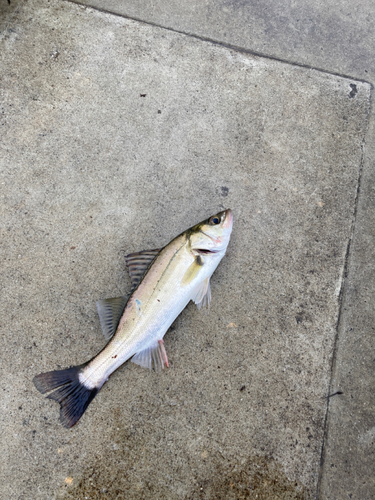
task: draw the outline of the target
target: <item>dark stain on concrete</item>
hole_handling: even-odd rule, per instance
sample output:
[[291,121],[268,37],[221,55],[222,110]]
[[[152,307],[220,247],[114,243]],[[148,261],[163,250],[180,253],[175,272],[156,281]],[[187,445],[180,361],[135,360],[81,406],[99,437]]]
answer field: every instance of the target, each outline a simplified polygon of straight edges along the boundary
[[245,459],[227,455],[218,449],[220,445],[211,441],[208,436],[195,445],[188,441],[188,434],[174,439],[162,432],[162,428],[156,423],[155,434],[151,435],[152,428],[139,426],[117,427],[110,442],[111,446],[105,453],[99,452],[93,460],[72,483],[61,488],[57,496],[59,500],[79,500],[100,498],[107,500],[131,498],[135,500],[157,499],[202,500],[214,499],[218,500],[257,499],[262,500],[275,499],[302,500],[310,497],[302,484],[288,479],[279,463],[273,457],[254,455]]
[[358,91],[357,88],[358,87],[354,84],[350,84],[351,89],[352,89],[350,93],[349,94],[349,98],[354,98]]
[[262,500],[277,499],[288,499],[303,500],[306,496],[303,486],[296,482],[290,481],[283,472],[281,466],[272,458],[268,457],[252,456],[247,459],[244,463],[233,460],[229,461],[225,460],[213,460],[214,470],[214,474],[210,477],[200,479],[198,488],[189,495],[185,497],[188,500],[206,500],[210,499],[225,500],[256,499]]

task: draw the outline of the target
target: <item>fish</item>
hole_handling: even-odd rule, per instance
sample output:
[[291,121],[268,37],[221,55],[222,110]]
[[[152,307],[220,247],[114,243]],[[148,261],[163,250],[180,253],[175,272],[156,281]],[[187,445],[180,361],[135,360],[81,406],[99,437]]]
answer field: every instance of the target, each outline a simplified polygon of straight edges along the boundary
[[161,249],[145,250],[127,255],[125,259],[132,285],[129,296],[99,300],[96,304],[103,335],[108,341],[105,347],[87,363],[61,370],[52,371],[36,375],[33,380],[35,387],[43,394],[52,392],[46,397],[60,403],[60,421],[64,427],[70,428],[78,422],[98,392],[113,372],[129,359],[136,364],[155,371],[160,371],[169,364],[163,338],[168,329],[191,300],[199,307],[208,306],[211,300],[210,278],[226,252],[233,226],[233,213],[228,209],[214,215],[186,230]]

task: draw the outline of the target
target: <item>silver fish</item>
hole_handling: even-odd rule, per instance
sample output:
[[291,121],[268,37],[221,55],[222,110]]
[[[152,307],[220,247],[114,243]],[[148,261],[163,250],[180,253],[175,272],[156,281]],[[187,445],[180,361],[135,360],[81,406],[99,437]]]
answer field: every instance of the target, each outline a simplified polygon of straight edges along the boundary
[[208,305],[211,299],[210,278],[224,255],[231,235],[233,220],[232,211],[228,209],[215,215],[185,231],[162,249],[148,250],[127,255],[126,262],[132,283],[131,296],[97,301],[97,308],[104,336],[110,341],[99,354],[84,364],[66,369],[39,374],[33,380],[36,387],[42,394],[54,390],[48,397],[60,403],[60,420],[65,427],[69,428],[75,425],[97,393],[113,372],[129,359],[140,366],[159,370],[169,365],[163,338],[169,327],[190,301],[194,301],[199,308],[203,305]]

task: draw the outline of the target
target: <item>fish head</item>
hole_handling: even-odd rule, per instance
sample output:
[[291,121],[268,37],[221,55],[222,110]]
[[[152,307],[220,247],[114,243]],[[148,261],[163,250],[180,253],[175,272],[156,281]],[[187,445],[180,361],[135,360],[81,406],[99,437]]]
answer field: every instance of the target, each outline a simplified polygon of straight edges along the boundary
[[227,209],[192,227],[188,232],[190,247],[194,254],[217,254],[217,256],[221,258],[224,254],[228,245],[232,231],[233,219],[232,211]]

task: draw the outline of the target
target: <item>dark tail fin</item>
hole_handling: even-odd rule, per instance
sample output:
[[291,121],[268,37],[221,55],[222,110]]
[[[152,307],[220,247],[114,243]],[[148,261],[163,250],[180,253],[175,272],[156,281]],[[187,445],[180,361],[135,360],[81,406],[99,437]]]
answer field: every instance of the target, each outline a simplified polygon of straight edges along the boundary
[[90,403],[98,392],[97,388],[90,389],[79,382],[79,374],[84,366],[76,366],[67,369],[42,373],[34,377],[33,381],[37,389],[43,394],[52,390],[57,389],[49,395],[47,397],[60,403],[60,421],[65,427],[69,428],[75,425],[84,413]]

